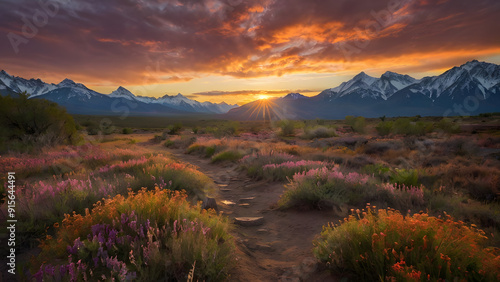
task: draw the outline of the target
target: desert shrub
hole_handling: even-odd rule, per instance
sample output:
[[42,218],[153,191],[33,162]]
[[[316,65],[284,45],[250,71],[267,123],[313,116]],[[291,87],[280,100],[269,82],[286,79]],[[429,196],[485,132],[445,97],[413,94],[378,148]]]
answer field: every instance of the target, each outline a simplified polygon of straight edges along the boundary
[[262,152],[250,154],[243,157],[240,162],[240,167],[246,171],[248,176],[260,179],[264,177],[264,173],[263,166],[270,164],[280,164],[289,161],[295,160],[295,156],[290,154],[272,151],[268,153],[262,153]]
[[367,154],[381,154],[389,150],[398,150],[402,148],[402,143],[394,140],[395,141],[384,141],[368,142],[364,147],[364,152]]
[[287,187],[279,202],[280,207],[285,208],[297,207],[318,208],[346,205],[363,206],[368,202],[376,202],[386,206],[390,206],[405,210],[419,208],[425,206],[424,192],[422,188],[410,186],[381,183],[377,183],[367,175],[354,172],[341,172],[339,167],[330,168],[324,167],[323,168],[311,169],[294,175],[293,180]]
[[384,181],[388,181],[390,176],[390,168],[378,163],[374,164],[370,164],[365,166],[361,168],[362,173],[369,175],[372,175],[377,177]]
[[199,138],[197,139],[191,139],[195,142],[191,142],[188,147],[187,145],[186,153],[191,154],[198,154],[203,156],[206,158],[210,158],[214,155],[227,149],[228,149],[228,143],[225,138],[221,139],[213,139]]
[[304,172],[295,174],[291,183],[287,185],[285,193],[282,195],[278,203],[281,208],[290,208],[294,207],[305,208],[322,208],[322,206],[338,206],[346,203],[354,205],[359,204],[364,204],[367,197],[370,197],[371,191],[374,191],[372,183],[368,183],[369,177],[358,173],[342,173],[337,167],[330,169],[324,167],[322,168],[314,169]]
[[212,134],[214,137],[219,138],[237,135],[240,129],[240,123],[236,121],[229,121],[231,122],[226,122],[222,123],[215,127],[208,127],[205,129],[206,133]]
[[213,156],[211,162],[212,160],[212,163],[224,162],[225,161],[235,162],[239,160],[243,157],[243,154],[241,152],[233,150],[228,150],[219,153]]
[[177,123],[173,125],[172,125],[169,130],[168,133],[170,135],[179,135],[183,127],[181,123]]
[[381,121],[376,127],[376,129],[379,135],[384,136],[386,136],[392,133],[393,129],[394,123],[390,121]]
[[277,126],[279,127],[281,131],[280,131],[279,135],[284,137],[293,136],[295,135],[295,124],[293,121],[287,120],[282,120],[278,122],[277,121]]
[[215,146],[208,146],[210,147],[206,147],[204,151],[205,153],[205,157],[208,158],[212,157],[215,154],[216,150],[217,147]]
[[167,140],[164,142],[164,146],[168,148],[173,147],[175,144],[175,142],[171,140]]
[[199,129],[200,131],[199,127],[194,127],[193,126],[192,131],[194,134],[198,134]]
[[293,177],[297,173],[307,171],[314,168],[319,168],[324,167],[330,165],[325,162],[319,161],[311,161],[302,160],[298,161],[289,161],[278,164],[268,164],[263,166],[262,170],[263,174],[262,177],[268,179],[278,181],[284,181],[288,179]]
[[442,118],[435,126],[435,127],[443,132],[450,134],[453,134],[460,133],[460,126],[459,124],[452,121],[451,119],[447,118]]
[[120,195],[106,200],[84,215],[76,214],[66,216],[53,239],[50,235],[41,244],[42,251],[32,269],[33,279],[44,280],[116,280],[125,281],[136,279],[143,281],[174,280],[186,280],[190,269],[196,264],[195,279],[215,281],[224,279],[233,264],[234,243],[229,231],[230,227],[228,219],[206,211],[200,213],[201,205],[191,206],[186,200],[186,194],[158,189],[154,191],[143,190],[136,194],[130,193],[127,198]]
[[499,279],[500,257],[491,250],[483,247],[483,243],[486,238],[483,231],[467,226],[462,222],[456,222],[451,218],[441,219],[424,214],[417,214],[405,217],[397,211],[381,209],[377,211],[373,208],[368,207],[366,211],[361,211],[345,220],[341,224],[324,226],[320,238],[315,241],[314,253],[317,258],[328,265],[334,271],[349,274],[355,276],[357,280],[370,281],[384,281],[389,280],[404,281],[445,280],[494,281]]
[[433,131],[434,126],[431,122],[417,121],[413,121],[409,118],[398,118],[393,125],[393,130],[395,134],[410,135],[419,136],[424,135]]
[[357,117],[350,116],[346,116],[345,119],[346,124],[352,127],[352,129],[356,132],[360,133],[364,133],[365,131],[366,123],[365,118],[361,116]]
[[133,132],[134,131],[130,128],[123,128],[122,131],[123,134],[132,134]]
[[368,165],[374,164],[375,162],[371,157],[364,155],[356,155],[356,156],[348,158],[347,157],[344,161],[345,166],[356,169],[359,169]]
[[346,147],[350,149],[354,149],[357,147],[368,143],[367,139],[363,137],[338,137],[340,138],[335,138],[331,141],[330,146],[333,147]]
[[25,152],[32,149],[39,149],[46,146],[50,147],[62,144],[76,144],[81,139],[76,130],[76,125],[72,117],[66,111],[66,110],[55,103],[42,99],[28,99],[29,95],[25,92],[16,97],[5,96],[0,96],[0,142],[0,152],[11,151],[18,151]]
[[166,140],[166,138],[161,135],[154,135],[153,139],[151,141],[154,143],[161,143],[161,142]]
[[303,133],[302,138],[306,139],[327,138],[337,136],[334,128],[328,128],[324,126],[317,126],[312,128],[306,128],[304,131],[304,135]]
[[419,180],[419,171],[415,169],[411,169],[407,170],[403,169],[396,169],[392,171],[391,172],[389,177],[391,183],[403,184],[409,186],[418,186],[420,185]]
[[436,142],[435,153],[446,155],[467,156],[474,155],[478,151],[478,147],[476,143],[471,140],[464,137],[456,136],[447,139],[441,142]]
[[446,187],[449,194],[459,192],[468,195],[474,199],[485,202],[492,202],[500,199],[500,184],[499,169],[496,167],[490,167],[483,165],[477,165],[473,164],[469,165],[462,164],[457,160],[448,165],[432,168],[426,170],[428,174],[439,179],[438,184]]

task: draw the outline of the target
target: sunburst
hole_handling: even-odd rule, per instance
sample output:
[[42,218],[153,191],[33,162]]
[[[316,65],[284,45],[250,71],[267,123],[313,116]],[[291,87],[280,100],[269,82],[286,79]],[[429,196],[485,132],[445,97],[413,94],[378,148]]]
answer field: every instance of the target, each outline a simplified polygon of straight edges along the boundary
[[282,119],[284,118],[282,114],[280,112],[276,111],[277,106],[271,98],[270,100],[267,96],[266,99],[260,99],[254,102],[254,103],[251,107],[250,106],[246,112],[246,113],[250,112],[249,117],[250,119],[254,119],[254,118],[258,119],[269,120],[278,119]]

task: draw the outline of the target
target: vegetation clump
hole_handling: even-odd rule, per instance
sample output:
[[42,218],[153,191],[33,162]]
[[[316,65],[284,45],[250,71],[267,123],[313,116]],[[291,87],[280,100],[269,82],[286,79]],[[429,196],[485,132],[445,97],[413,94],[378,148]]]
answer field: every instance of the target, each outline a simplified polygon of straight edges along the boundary
[[230,223],[226,217],[218,216],[213,212],[201,211],[201,205],[191,206],[186,200],[186,193],[157,189],[153,191],[142,190],[135,194],[131,192],[127,197],[120,195],[107,199],[103,203],[99,203],[89,212],[83,215],[77,214],[67,215],[59,227],[55,237],[48,236],[41,244],[42,251],[32,270],[32,279],[43,280],[112,280],[127,281],[137,279],[142,281],[175,280],[185,280],[195,263],[194,279],[215,281],[224,280],[233,264],[234,244],[230,233]]
[[67,113],[65,109],[52,102],[42,99],[30,99],[28,94],[25,92],[16,97],[5,96],[0,96],[0,152],[13,151],[24,152],[29,151],[38,150],[44,147],[50,147],[63,144],[76,144],[82,139],[77,132],[76,125],[72,117]]
[[500,277],[500,256],[491,249],[482,247],[486,238],[483,231],[459,221],[454,221],[449,215],[444,219],[433,217],[423,213],[405,217],[400,212],[389,209],[378,209],[368,206],[366,210],[356,212],[338,225],[330,224],[324,227],[320,236],[314,243],[314,253],[319,260],[327,264],[331,270],[354,275],[357,280],[370,281],[429,281],[498,281]]

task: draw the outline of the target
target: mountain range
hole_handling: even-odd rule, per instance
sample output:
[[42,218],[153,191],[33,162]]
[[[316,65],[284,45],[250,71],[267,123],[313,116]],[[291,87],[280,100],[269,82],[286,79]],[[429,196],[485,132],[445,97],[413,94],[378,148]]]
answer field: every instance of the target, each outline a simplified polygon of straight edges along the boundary
[[135,115],[166,115],[211,114],[220,114],[228,112],[231,109],[237,107],[237,105],[229,105],[224,102],[218,104],[207,102],[202,103],[188,98],[180,94],[173,96],[166,95],[159,98],[136,96],[128,90],[121,86],[109,95],[99,93],[69,79],[65,79],[58,84],[52,84],[46,83],[39,79],[26,79],[9,75],[8,73],[2,70],[0,73],[0,95],[14,95],[25,91],[30,94],[30,98],[43,98],[57,103],[66,108],[68,112],[73,114],[114,115],[130,114]]
[[500,112],[500,65],[474,60],[448,70],[441,75],[416,79],[410,76],[388,71],[377,78],[362,72],[336,87],[327,89],[315,96],[309,97],[296,93],[290,93],[284,97],[265,100],[258,100],[241,106],[206,102],[201,103],[179,94],[175,96],[166,95],[159,98],[137,96],[121,86],[109,95],[99,93],[69,79],[64,80],[58,84],[49,84],[37,79],[26,79],[9,75],[4,71],[0,71],[0,95],[13,95],[25,91],[33,98],[43,98],[57,103],[66,108],[72,114],[97,114],[120,115],[125,113],[133,115],[159,115],[164,116],[201,114],[216,114],[223,118],[241,120],[284,119],[342,119],[349,115],[369,117],[394,116],[465,116],[488,112]]
[[316,96],[308,97],[295,93],[290,93],[285,97],[253,102],[231,110],[223,116],[230,119],[245,120],[272,119],[342,119],[349,115],[369,117],[394,116],[465,116],[488,112],[500,112],[500,69],[499,65],[474,60],[458,67],[454,67],[440,75],[418,79],[392,72],[385,72],[379,79],[362,72],[336,87],[324,90]]

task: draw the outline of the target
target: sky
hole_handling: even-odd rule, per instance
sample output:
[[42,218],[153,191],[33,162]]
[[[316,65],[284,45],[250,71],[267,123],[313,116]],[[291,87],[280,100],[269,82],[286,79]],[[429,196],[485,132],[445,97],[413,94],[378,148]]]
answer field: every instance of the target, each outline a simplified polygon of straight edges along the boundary
[[310,96],[338,85],[362,71],[377,77],[386,71],[408,74],[418,78],[439,74],[448,69],[474,59],[500,64],[500,1],[494,0],[225,0],[1,0],[0,8],[0,68],[12,75],[28,78],[38,78],[51,83],[58,83],[67,77],[101,93],[109,93],[122,85],[137,95],[157,97],[179,93],[199,101],[225,102],[242,104],[261,98],[283,96],[293,91]]

